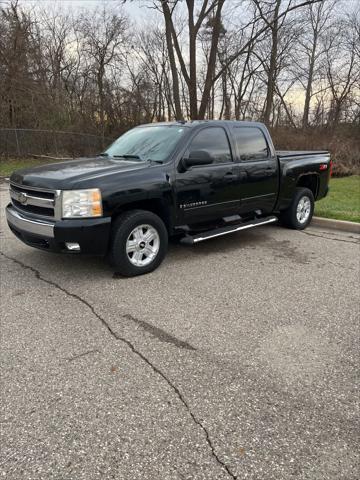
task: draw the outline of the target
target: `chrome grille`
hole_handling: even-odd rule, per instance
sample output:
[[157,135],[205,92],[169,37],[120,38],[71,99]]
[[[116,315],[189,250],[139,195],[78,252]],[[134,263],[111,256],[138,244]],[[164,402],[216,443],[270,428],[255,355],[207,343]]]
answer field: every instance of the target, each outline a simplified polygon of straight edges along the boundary
[[48,218],[60,218],[58,210],[59,202],[57,202],[60,192],[56,191],[22,186],[11,183],[10,186],[10,195],[13,206],[18,210],[22,212]]

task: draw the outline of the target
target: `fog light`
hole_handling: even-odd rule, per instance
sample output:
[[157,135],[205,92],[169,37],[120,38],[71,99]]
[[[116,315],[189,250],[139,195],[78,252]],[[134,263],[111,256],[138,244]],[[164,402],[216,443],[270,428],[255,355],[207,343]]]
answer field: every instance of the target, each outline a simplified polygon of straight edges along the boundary
[[65,243],[66,248],[70,251],[80,251],[80,245],[78,243],[66,242]]

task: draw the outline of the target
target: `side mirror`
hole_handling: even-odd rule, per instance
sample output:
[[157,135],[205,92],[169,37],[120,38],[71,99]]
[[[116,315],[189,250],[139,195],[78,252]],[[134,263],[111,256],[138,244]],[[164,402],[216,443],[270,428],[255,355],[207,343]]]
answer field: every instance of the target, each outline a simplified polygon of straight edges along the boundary
[[193,166],[197,166],[206,165],[213,163],[213,158],[209,152],[205,150],[196,150],[198,151],[194,151],[190,152],[188,158],[184,159],[183,160],[183,161],[185,168],[189,168]]

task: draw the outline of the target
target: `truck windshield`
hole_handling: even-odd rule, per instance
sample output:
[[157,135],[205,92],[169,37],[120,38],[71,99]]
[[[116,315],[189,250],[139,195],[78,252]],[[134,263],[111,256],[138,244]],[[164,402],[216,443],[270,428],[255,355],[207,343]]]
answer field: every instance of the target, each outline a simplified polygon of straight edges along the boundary
[[178,126],[156,126],[152,127],[139,127],[131,130],[121,136],[105,151],[103,155],[114,157],[122,157],[134,161],[139,161],[150,160],[160,162],[165,161],[174,148],[181,137],[184,134],[185,128]]

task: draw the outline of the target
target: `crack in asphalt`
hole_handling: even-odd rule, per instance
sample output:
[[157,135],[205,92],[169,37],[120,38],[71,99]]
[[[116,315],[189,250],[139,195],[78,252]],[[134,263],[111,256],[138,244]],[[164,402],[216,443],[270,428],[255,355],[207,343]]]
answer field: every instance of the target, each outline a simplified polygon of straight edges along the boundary
[[78,295],[69,291],[57,283],[42,276],[39,270],[27,264],[0,251],[0,255],[9,260],[14,262],[24,269],[30,270],[38,280],[42,281],[60,290],[66,295],[71,297],[84,304],[101,323],[115,339],[120,341],[128,346],[132,352],[136,355],[167,383],[170,388],[171,388],[188,412],[193,421],[203,432],[207,443],[211,451],[213,457],[220,467],[223,468],[230,477],[235,480],[238,478],[230,469],[219,457],[216,452],[208,431],[199,419],[195,415],[192,411],[188,403],[176,385],[155,365],[139,350],[133,345],[133,343],[124,337],[118,335],[111,327],[108,323],[95,309],[89,302]]
[[92,350],[86,351],[85,352],[78,354],[66,359],[67,361],[71,362],[88,355],[94,353],[100,353],[100,351],[96,349]]
[[345,240],[346,239],[333,238],[323,235],[316,234],[304,231],[300,231],[300,233],[302,233],[306,235],[313,236],[326,239],[329,240],[341,242],[346,243],[350,243],[359,245],[359,241]]
[[138,325],[144,330],[162,342],[166,342],[167,343],[172,344],[179,348],[183,348],[189,350],[196,351],[196,348],[187,342],[179,339],[176,337],[170,334],[164,330],[149,323],[143,320],[141,320],[129,314],[123,314],[122,318],[130,320]]

